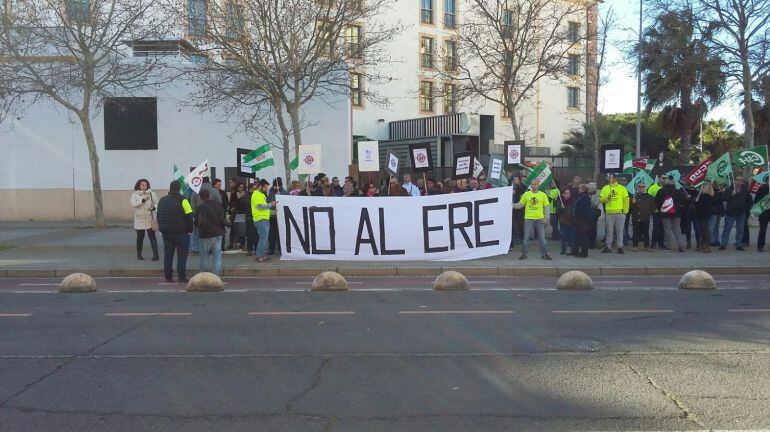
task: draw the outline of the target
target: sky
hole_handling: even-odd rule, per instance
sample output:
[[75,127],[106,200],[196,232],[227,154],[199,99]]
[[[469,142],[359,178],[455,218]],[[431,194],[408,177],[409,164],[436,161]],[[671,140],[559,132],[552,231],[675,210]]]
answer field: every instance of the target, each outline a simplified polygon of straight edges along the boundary
[[[608,81],[600,88],[599,103],[599,111],[607,114],[636,112],[637,96],[636,63],[630,64],[624,52],[630,41],[637,40],[638,36],[639,16],[639,0],[605,0],[600,7],[600,14],[604,14],[611,6],[617,17],[617,27],[609,36],[608,47],[606,55],[606,77]],[[733,125],[733,130],[742,133],[743,126],[740,114],[740,103],[730,99],[707,113],[706,118],[711,119],[725,119]],[[650,21],[645,19],[644,26],[650,25]],[[644,109],[644,100],[642,100],[642,109]],[[645,1],[645,6],[650,3]]]

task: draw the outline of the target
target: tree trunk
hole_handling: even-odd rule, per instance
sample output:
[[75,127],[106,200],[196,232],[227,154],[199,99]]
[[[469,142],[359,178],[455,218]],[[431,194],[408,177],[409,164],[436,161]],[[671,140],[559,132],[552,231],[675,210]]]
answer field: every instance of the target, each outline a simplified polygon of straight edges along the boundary
[[291,121],[293,139],[294,141],[294,148],[295,154],[298,154],[299,146],[302,145],[302,131],[300,113],[300,108],[296,105],[286,107]]
[[78,116],[81,123],[86,142],[88,148],[92,179],[92,185],[94,201],[94,209],[95,221],[94,228],[99,229],[103,229],[106,227],[104,214],[102,189],[101,185],[99,165],[99,158],[98,156],[90,118],[87,113],[79,113]]
[[744,59],[742,67],[743,77],[742,82],[744,97],[744,120],[745,126],[743,135],[744,137],[744,148],[750,148],[754,147],[755,120],[754,119],[752,105],[752,88],[753,84],[751,78],[751,72],[747,60]]
[[691,89],[683,89],[681,96],[681,128],[680,137],[681,151],[678,159],[685,165],[689,164],[692,132],[692,123],[693,105],[691,99]]
[[521,140],[520,127],[517,120],[515,108],[511,108],[510,110],[509,108],[510,116],[510,120],[514,135],[515,140]]
[[[275,111],[278,124],[281,131],[281,136],[284,165],[284,169],[286,176],[286,184],[288,185],[291,178],[291,170],[289,167],[291,160],[291,152],[289,131],[283,113],[283,108],[279,102],[277,107],[274,102],[273,107]],[[293,154],[298,155],[296,151]]]

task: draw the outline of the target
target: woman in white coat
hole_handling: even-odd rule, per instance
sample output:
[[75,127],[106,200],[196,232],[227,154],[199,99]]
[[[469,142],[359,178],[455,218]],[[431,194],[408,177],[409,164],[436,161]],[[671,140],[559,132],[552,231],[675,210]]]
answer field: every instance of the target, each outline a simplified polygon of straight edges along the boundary
[[153,252],[152,261],[159,261],[158,246],[155,232],[157,228],[156,212],[157,196],[150,188],[150,182],[146,179],[140,179],[135,183],[134,190],[130,200],[131,204],[134,209],[134,228],[136,231],[136,247],[138,260],[143,260],[142,251],[145,233],[147,232]]

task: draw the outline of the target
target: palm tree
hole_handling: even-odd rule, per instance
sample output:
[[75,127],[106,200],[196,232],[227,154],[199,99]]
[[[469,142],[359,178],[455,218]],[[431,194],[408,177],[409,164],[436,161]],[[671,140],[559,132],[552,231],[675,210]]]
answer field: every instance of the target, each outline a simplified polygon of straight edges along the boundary
[[693,132],[701,117],[708,109],[707,100],[712,106],[717,105],[724,93],[725,72],[723,72],[724,62],[717,56],[711,54],[707,43],[711,35],[707,33],[696,34],[695,18],[691,9],[686,8],[678,11],[667,11],[660,14],[653,25],[646,30],[644,40],[638,48],[641,52],[641,70],[644,76],[646,108],[648,113],[655,109],[660,109],[664,128],[681,141],[681,157],[683,163],[689,157]]
[[634,142],[632,138],[624,133],[619,123],[609,120],[602,115],[598,114],[595,122],[583,124],[583,128],[571,130],[562,142],[560,150],[560,156],[565,156],[575,158],[578,166],[592,167],[595,157],[594,128],[598,126],[599,145],[608,143],[617,144],[621,144],[628,150],[632,150],[634,146]]
[[[754,86],[759,97],[759,101],[753,101],[753,108],[755,127],[755,145],[770,144],[770,75],[766,75]],[[745,118],[745,113],[742,113]]]

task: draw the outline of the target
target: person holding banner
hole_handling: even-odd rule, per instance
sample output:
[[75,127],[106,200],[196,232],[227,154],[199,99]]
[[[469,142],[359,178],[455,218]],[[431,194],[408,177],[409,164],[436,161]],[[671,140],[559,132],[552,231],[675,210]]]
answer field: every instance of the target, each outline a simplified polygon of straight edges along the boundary
[[513,208],[520,209],[524,208],[524,237],[522,245],[522,254],[518,260],[526,260],[528,253],[529,243],[533,235],[536,233],[539,243],[542,260],[552,260],[547,251],[547,245],[545,235],[545,226],[549,224],[549,220],[548,216],[550,212],[549,199],[545,193],[539,190],[539,181],[534,179],[530,185],[530,190],[524,193],[521,198],[520,202],[513,204]]

